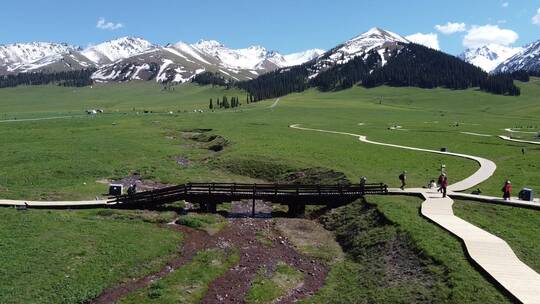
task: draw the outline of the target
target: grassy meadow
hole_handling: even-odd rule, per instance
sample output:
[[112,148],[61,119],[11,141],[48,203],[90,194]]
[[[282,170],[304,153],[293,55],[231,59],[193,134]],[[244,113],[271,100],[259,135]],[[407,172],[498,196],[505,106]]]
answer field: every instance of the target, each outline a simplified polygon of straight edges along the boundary
[[[207,111],[208,99],[212,97],[240,95],[244,93],[216,88],[187,85],[177,86],[174,91],[164,91],[157,85],[145,83],[137,84],[98,85],[92,88],[28,87],[0,90],[0,117],[56,117],[66,115],[81,115],[70,118],[36,121],[0,122],[0,197],[36,199],[73,199],[92,198],[104,192],[106,186],[95,181],[110,178],[120,178],[137,171],[145,178],[168,183],[191,181],[265,180],[264,172],[251,177],[226,169],[232,166],[241,167],[256,161],[262,166],[295,169],[315,167],[330,168],[344,173],[355,182],[363,174],[371,181],[396,185],[399,171],[408,170],[410,186],[421,186],[436,175],[441,163],[447,166],[451,182],[464,178],[478,169],[474,162],[455,158],[362,144],[351,137],[288,129],[289,124],[299,123],[307,127],[344,131],[367,135],[371,140],[435,149],[446,147],[451,151],[473,154],[491,159],[497,163],[498,169],[494,177],[480,186],[485,193],[497,195],[503,180],[510,177],[516,187],[527,186],[540,189],[535,173],[540,163],[540,149],[534,145],[505,142],[495,137],[483,137],[460,133],[469,132],[490,135],[506,134],[503,128],[537,126],[540,107],[536,97],[540,91],[540,80],[534,78],[530,83],[522,84],[523,95],[519,97],[496,96],[473,90],[455,91],[440,89],[392,88],[384,87],[368,90],[359,87],[335,93],[319,93],[314,90],[281,98],[277,107],[267,108],[273,100],[243,106],[238,110]],[[198,148],[182,136],[182,131],[195,128],[208,128],[228,141],[227,148],[218,153]],[[84,115],[84,109],[99,107],[105,109],[105,114],[92,117]],[[179,166],[174,161],[179,156],[189,159],[191,166]],[[206,109],[205,113],[193,113],[196,108]],[[393,125],[401,126],[401,130],[388,130]],[[143,115],[142,109],[155,112]]]
[[[313,90],[282,97],[274,108],[274,99],[242,106],[235,110],[208,111],[209,98],[239,96],[243,102],[244,92],[208,86],[182,85],[166,91],[154,83],[103,84],[85,88],[68,88],[52,86],[20,87],[0,90],[0,198],[13,199],[60,200],[92,199],[105,193],[107,180],[118,179],[137,173],[144,179],[169,184],[191,181],[246,182],[274,181],[285,174],[313,168],[320,168],[342,172],[353,182],[366,175],[369,182],[383,182],[397,187],[399,172],[408,170],[408,186],[422,186],[437,176],[441,163],[446,165],[451,183],[467,177],[479,168],[476,163],[458,158],[391,148],[361,143],[353,137],[289,129],[290,124],[366,135],[371,140],[431,149],[446,147],[451,151],[479,156],[493,160],[499,166],[494,176],[479,186],[484,193],[498,196],[503,180],[510,178],[516,190],[526,186],[539,189],[540,146],[503,141],[495,135],[511,135],[504,128],[519,128],[528,132],[540,130],[540,79],[534,78],[528,83],[520,83],[521,97],[504,97],[471,90],[460,91],[381,87],[373,89],[355,88],[339,92],[323,93]],[[169,219],[170,214],[129,214],[95,210],[63,211],[31,210],[23,213],[4,207],[0,212],[0,276],[5,283],[0,288],[0,302],[82,302],[93,297],[104,288],[131,277],[154,271],[177,249],[182,236],[152,224]],[[374,286],[366,285],[356,290],[348,288],[361,277],[370,276],[364,283],[375,284],[382,277],[348,254],[333,265],[325,287],[307,303],[347,303],[347,299],[366,297],[381,304],[405,293],[412,302],[417,296],[427,301],[497,303],[509,301],[469,264],[458,241],[446,232],[418,215],[420,201],[411,197],[367,198],[394,226],[384,228],[386,236],[407,236],[406,245],[422,253],[427,262],[425,272],[434,286],[422,286],[422,296],[415,293],[415,286],[405,281],[378,294],[368,291]],[[456,214],[504,238],[530,266],[538,270],[536,238],[533,233],[522,233],[538,218],[533,210],[507,210],[502,207],[457,202]],[[216,250],[202,253],[174,277],[127,297],[124,302],[174,302],[182,288],[193,287],[193,293],[184,301],[195,302],[202,297],[210,281],[216,278],[209,273],[222,273],[237,259]],[[251,292],[254,303],[267,301],[261,296],[279,289],[279,279],[261,278],[259,286]],[[203,132],[207,138],[221,137],[222,152],[209,150],[211,143],[192,135]],[[94,116],[85,115],[86,109],[102,108],[106,113]],[[514,137],[530,140],[540,140],[529,133],[512,133]],[[22,285],[31,287],[32,292],[23,292]],[[320,256],[309,247],[309,255]]]
[[136,278],[159,270],[181,246],[182,235],[177,232],[157,227],[149,217],[131,215],[131,218],[113,218],[108,210],[57,211],[39,210],[17,211],[12,208],[2,208],[0,212],[0,277],[3,282],[0,286],[0,303],[80,303],[98,296],[104,288],[130,278]]

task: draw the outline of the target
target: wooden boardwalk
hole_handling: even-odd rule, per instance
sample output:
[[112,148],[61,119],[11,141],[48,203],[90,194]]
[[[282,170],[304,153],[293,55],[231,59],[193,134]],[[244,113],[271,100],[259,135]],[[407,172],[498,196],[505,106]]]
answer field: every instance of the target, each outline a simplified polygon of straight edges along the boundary
[[436,190],[432,191],[425,189],[388,189],[391,194],[415,194],[424,198],[421,208],[421,214],[443,228],[460,238],[465,245],[467,253],[472,261],[481,268],[516,299],[524,303],[540,303],[540,275],[520,260],[506,242],[500,238],[454,215],[452,207],[453,203],[452,194],[472,188],[490,178],[496,170],[496,164],[488,159],[469,155],[403,146],[370,141],[364,136],[356,134],[316,129],[303,128],[298,125],[293,125],[289,127],[302,130],[353,136],[365,143],[410,150],[454,156],[469,159],[478,163],[480,167],[473,175],[448,187],[449,197],[444,198]]
[[506,241],[488,232],[477,227],[454,215],[452,208],[453,201],[450,197],[443,198],[436,190],[432,191],[427,191],[423,189],[417,189],[425,198],[421,208],[421,214],[458,237],[464,242],[468,256],[498,283],[517,299],[524,303],[540,303],[540,275],[520,260],[513,251]]
[[77,201],[38,201],[16,200],[10,200],[0,199],[0,206],[15,206],[35,208],[95,208],[104,207],[108,205],[107,200],[99,200]]

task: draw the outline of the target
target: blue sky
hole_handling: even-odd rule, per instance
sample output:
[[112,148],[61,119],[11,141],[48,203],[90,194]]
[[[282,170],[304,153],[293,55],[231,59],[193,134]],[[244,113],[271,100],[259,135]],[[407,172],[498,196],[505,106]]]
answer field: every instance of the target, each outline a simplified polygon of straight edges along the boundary
[[[209,0],[178,1],[166,0],[157,1],[125,0],[20,0],[3,2],[0,12],[0,44],[34,41],[64,42],[84,46],[123,36],[138,36],[159,44],[182,41],[195,42],[200,39],[215,39],[230,47],[237,48],[256,44],[285,53],[314,48],[328,49],[373,27],[380,27],[405,36],[418,33],[437,35],[419,37],[438,41],[441,49],[455,55],[464,49],[463,40],[469,33],[468,45],[493,41],[512,46],[519,46],[540,39],[540,13],[535,25],[533,19],[540,7],[540,0],[453,0],[449,1],[429,0],[408,1],[388,0],[384,1],[336,0],[274,0],[270,1],[248,0],[213,1]],[[436,25],[447,25],[448,21],[455,24],[445,29],[459,29],[455,33],[445,34],[435,28]],[[96,27],[100,18],[104,18],[100,28]]]

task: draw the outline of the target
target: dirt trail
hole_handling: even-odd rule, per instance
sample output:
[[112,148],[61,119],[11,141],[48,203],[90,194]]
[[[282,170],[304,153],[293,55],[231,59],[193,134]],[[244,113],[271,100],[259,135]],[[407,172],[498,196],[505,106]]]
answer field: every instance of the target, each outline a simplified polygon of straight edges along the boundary
[[[304,274],[304,283],[292,290],[285,296],[280,299],[275,303],[292,303],[316,292],[323,286],[328,270],[324,265],[297,252],[289,242],[275,231],[271,221],[259,219],[235,219],[226,231],[220,236],[220,241],[233,244],[240,249],[240,262],[221,277],[210,284],[208,292],[201,303],[244,303],[244,298],[260,268],[275,269],[278,262],[284,262],[297,269]],[[271,245],[262,245],[257,239],[258,231],[270,231],[268,235]]]
[[182,248],[177,256],[172,260],[157,273],[151,274],[144,277],[126,282],[103,291],[101,295],[88,303],[98,304],[114,303],[123,297],[136,290],[146,287],[156,280],[161,278],[190,261],[199,251],[216,246],[214,240],[202,231],[179,225],[168,225],[161,225],[165,228],[177,230],[183,234],[184,238]]
[[[324,265],[295,251],[292,245],[275,230],[271,220],[267,219],[237,218],[239,219],[229,219],[230,223],[223,230],[212,236],[202,231],[178,225],[162,225],[170,229],[174,229],[184,234],[184,239],[182,249],[177,256],[158,272],[138,279],[134,279],[111,288],[107,289],[97,298],[90,302],[95,304],[108,303],[114,303],[135,290],[147,287],[153,282],[163,277],[186,264],[200,251],[212,248],[220,248],[224,249],[235,248],[239,249],[240,263],[210,284],[208,292],[201,303],[244,303],[244,299],[253,279],[261,267],[274,270],[278,262],[284,262],[304,273],[304,283],[292,290],[285,296],[280,299],[275,303],[292,303],[314,293],[323,286],[328,270]],[[262,231],[272,244],[264,245],[257,240],[257,234]]]

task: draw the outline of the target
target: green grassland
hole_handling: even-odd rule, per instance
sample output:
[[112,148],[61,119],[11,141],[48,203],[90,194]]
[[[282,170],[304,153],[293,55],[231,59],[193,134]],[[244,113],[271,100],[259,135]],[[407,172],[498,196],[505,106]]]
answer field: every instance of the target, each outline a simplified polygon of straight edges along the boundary
[[[475,162],[453,157],[390,148],[361,143],[353,137],[297,130],[287,127],[297,123],[303,126],[362,134],[375,141],[435,149],[446,147],[451,151],[481,156],[496,161],[498,168],[493,178],[480,185],[484,193],[498,196],[502,181],[510,177],[516,189],[526,185],[539,190],[540,146],[503,141],[495,137],[482,137],[460,133],[470,132],[494,135],[509,135],[502,129],[512,127],[539,130],[540,100],[540,79],[534,78],[528,83],[519,83],[523,93],[519,98],[487,94],[473,89],[462,91],[380,87],[373,89],[355,88],[339,92],[323,93],[313,90],[282,97],[276,107],[269,108],[274,99],[243,106],[235,110],[207,111],[208,99],[224,96],[245,96],[243,92],[188,84],[166,91],[153,83],[135,83],[100,85],[86,88],[67,88],[51,86],[21,87],[0,90],[0,120],[70,116],[66,118],[31,121],[0,122],[0,198],[23,199],[92,199],[107,191],[103,179],[118,179],[137,172],[145,179],[171,184],[192,181],[234,181],[243,182],[274,181],[286,173],[318,167],[342,172],[353,182],[366,175],[369,182],[384,182],[397,187],[397,176],[403,169],[409,172],[409,186],[422,186],[436,176],[442,163],[447,166],[451,183],[467,177],[479,167]],[[55,302],[83,301],[96,295],[102,288],[157,267],[178,246],[179,234],[165,232],[149,222],[169,219],[169,215],[112,214],[95,211],[43,211],[17,212],[12,209],[0,209],[0,277],[9,284],[0,286],[0,302],[29,302],[33,299]],[[448,303],[469,302],[497,303],[508,301],[469,264],[458,241],[443,230],[423,219],[418,215],[419,199],[392,197],[370,201],[410,239],[411,244],[430,258],[437,288],[432,293],[426,286],[424,295],[414,294],[414,286],[404,285],[381,299],[382,294],[365,294],[366,289],[346,289],[370,270],[349,257],[333,266],[326,287],[312,301],[316,303],[343,303],[360,295],[380,302],[397,297],[403,291],[412,299],[446,299]],[[509,212],[490,206],[457,203],[457,214],[499,235],[509,242],[523,259],[537,269],[534,259],[538,252],[533,233],[524,233],[526,226],[508,225],[523,217],[535,219],[532,210]],[[192,275],[188,266],[185,274],[135,295],[125,301],[153,301],[151,297],[174,295],[178,282],[190,282]],[[225,140],[223,152],[213,152],[208,149],[209,143],[199,142],[186,135],[202,128],[213,129],[206,134],[222,136]],[[88,108],[102,108],[106,113],[92,117],[83,114]],[[531,140],[539,140],[526,133],[512,135]],[[33,288],[33,293],[23,292],[24,283]],[[179,165],[176,157],[187,159],[189,164]],[[388,130],[393,125],[401,125],[403,130]],[[198,283],[204,289],[210,276]],[[194,113],[194,109],[203,109],[204,113]],[[41,263],[44,251],[48,260]],[[502,219],[490,218],[494,213]]]
[[272,303],[279,298],[287,294],[287,292],[302,283],[304,274],[292,267],[284,263],[278,263],[275,270],[271,273],[269,273],[268,269],[262,268],[257,275],[252,283],[251,287],[248,292],[245,299],[246,303],[253,304],[257,304]]
[[229,97],[238,96],[243,101],[245,93],[235,89],[227,90],[221,87],[210,87],[186,85],[178,88],[164,90],[162,86],[152,82],[136,82],[131,82],[111,85],[105,84],[96,84],[90,87],[68,88],[51,85],[47,86],[23,86],[1,89],[0,120],[17,118],[22,119],[26,118],[69,115],[82,115],[89,109],[102,109],[107,113],[116,113],[130,111],[141,112],[145,110],[156,112],[166,112],[191,111],[197,109],[207,109],[209,102],[209,98],[222,98],[225,94]]
[[[393,185],[397,184],[396,177],[401,170],[409,170],[409,185],[422,186],[435,176],[441,163],[447,164],[451,182],[466,177],[478,168],[474,162],[456,158],[381,147],[360,143],[352,137],[303,131],[287,128],[291,123],[300,123],[304,126],[359,133],[373,140],[436,149],[447,147],[452,151],[474,154],[494,160],[498,165],[496,176],[481,186],[485,193],[498,194],[501,181],[510,177],[518,188],[522,185],[539,188],[540,184],[534,174],[540,162],[540,149],[531,145],[505,142],[495,137],[477,137],[459,132],[474,132],[494,135],[505,134],[503,128],[538,124],[535,117],[540,111],[536,97],[540,89],[539,79],[533,79],[530,83],[522,84],[523,94],[519,97],[507,97],[488,94],[472,90],[460,91],[383,87],[369,90],[357,87],[346,91],[321,94],[314,90],[282,97],[277,107],[268,109],[273,100],[242,106],[240,110],[198,113],[152,114],[136,114],[138,108],[165,112],[179,108],[207,108],[209,96],[236,95],[242,94],[216,88],[185,85],[176,87],[174,91],[162,91],[159,86],[151,84],[133,84],[101,85],[90,88],[31,87],[0,90],[0,115],[59,116],[64,108],[80,113],[89,106],[88,100],[102,100],[107,114],[95,117],[80,116],[74,118],[40,121],[24,121],[0,124],[0,193],[1,197],[37,199],[93,198],[104,191],[106,185],[95,183],[98,179],[122,177],[138,171],[143,177],[169,183],[203,180],[228,181],[232,180],[245,181],[250,178],[224,170],[232,164],[243,164],[258,160],[284,168],[299,169],[317,166],[343,171],[352,181],[365,174],[372,182],[382,181]],[[229,140],[229,145],[219,154],[195,148],[190,141],[182,137],[182,129],[207,128]],[[173,159],[180,155],[192,160],[192,166],[181,168]],[[387,130],[393,124],[400,124],[405,130]],[[526,156],[521,155],[521,147],[527,148]],[[124,112],[114,113],[115,106]],[[250,180],[265,179],[258,176]]]
[[165,263],[179,248],[182,237],[180,233],[162,228],[146,222],[140,217],[127,214],[123,219],[113,218],[104,210],[72,211],[53,211],[39,210],[17,211],[12,208],[2,208],[0,212],[0,277],[3,281],[0,285],[0,303],[79,303],[95,297],[104,289],[125,279],[136,278],[160,269]]
[[226,253],[222,250],[208,250],[203,252],[199,252],[191,262],[175,271],[169,275],[146,288],[142,289],[130,294],[120,301],[120,303],[168,303],[172,304],[177,303],[198,303],[204,296],[209,284],[215,279],[224,274],[229,268],[238,263],[239,259],[238,254],[234,252]]

